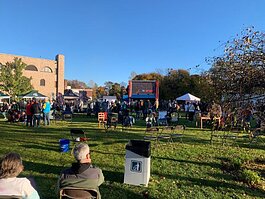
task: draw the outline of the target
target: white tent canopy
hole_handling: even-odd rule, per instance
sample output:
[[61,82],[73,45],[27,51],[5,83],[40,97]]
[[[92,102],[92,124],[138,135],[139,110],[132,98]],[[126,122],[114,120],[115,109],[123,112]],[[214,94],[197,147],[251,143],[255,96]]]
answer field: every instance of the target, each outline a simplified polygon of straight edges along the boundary
[[176,99],[176,100],[183,101],[200,101],[200,98],[196,97],[197,96],[192,95],[189,93],[186,94],[177,98]]

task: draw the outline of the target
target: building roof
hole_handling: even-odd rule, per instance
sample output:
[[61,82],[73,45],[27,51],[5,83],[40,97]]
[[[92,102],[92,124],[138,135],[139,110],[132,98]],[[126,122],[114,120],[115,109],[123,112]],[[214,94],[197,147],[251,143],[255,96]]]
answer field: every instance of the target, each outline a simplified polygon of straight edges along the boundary
[[73,89],[66,89],[64,92],[64,96],[63,94],[64,99],[77,99],[80,97],[71,90]]

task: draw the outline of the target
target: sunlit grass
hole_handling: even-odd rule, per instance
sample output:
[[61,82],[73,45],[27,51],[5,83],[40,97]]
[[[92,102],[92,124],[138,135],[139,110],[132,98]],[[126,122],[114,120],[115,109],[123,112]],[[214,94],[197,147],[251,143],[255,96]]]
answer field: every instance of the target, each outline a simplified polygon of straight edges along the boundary
[[13,151],[18,152],[22,155],[25,166],[25,170],[21,176],[32,176],[35,178],[41,198],[48,199],[57,198],[55,193],[57,180],[59,174],[62,169],[70,166],[73,160],[70,152],[64,153],[59,153],[59,139],[64,138],[70,138],[70,128],[81,128],[87,132],[87,136],[91,138],[88,142],[91,148],[91,155],[94,164],[102,169],[105,177],[105,183],[99,188],[102,194],[102,198],[110,199],[143,198],[216,198],[265,198],[265,193],[261,190],[255,190],[240,182],[235,179],[221,170],[221,159],[235,155],[244,155],[248,154],[254,158],[258,157],[264,153],[264,145],[261,143],[256,143],[249,147],[248,140],[240,140],[238,144],[230,143],[224,146],[218,143],[210,144],[210,131],[193,128],[194,124],[189,124],[182,141],[177,140],[172,144],[161,144],[156,148],[152,143],[151,164],[151,178],[148,187],[135,186],[123,184],[123,180],[125,159],[125,146],[130,139],[143,139],[144,133],[144,122],[139,122],[132,128],[123,131],[120,126],[115,130],[111,130],[107,132],[102,128],[98,128],[98,124],[95,118],[89,118],[85,116],[74,117],[73,122],[57,122],[48,127],[32,128],[28,128],[22,125],[15,124],[11,124],[1,121],[0,126],[1,143],[0,150],[1,154]]

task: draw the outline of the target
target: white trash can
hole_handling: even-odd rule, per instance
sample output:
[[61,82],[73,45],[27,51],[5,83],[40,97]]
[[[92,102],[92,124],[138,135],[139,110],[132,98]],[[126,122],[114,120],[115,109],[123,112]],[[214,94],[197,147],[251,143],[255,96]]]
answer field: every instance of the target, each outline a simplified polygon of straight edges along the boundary
[[124,183],[134,185],[143,185],[147,187],[150,177],[150,163],[151,147],[151,143],[146,141],[138,140],[130,140],[128,144],[126,146],[126,154],[125,159],[126,157],[125,166]]

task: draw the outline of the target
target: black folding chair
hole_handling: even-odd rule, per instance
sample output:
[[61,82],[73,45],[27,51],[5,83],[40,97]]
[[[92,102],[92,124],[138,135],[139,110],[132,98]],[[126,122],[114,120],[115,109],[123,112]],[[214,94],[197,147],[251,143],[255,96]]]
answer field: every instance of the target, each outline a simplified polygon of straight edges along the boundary
[[149,127],[151,128],[146,128],[145,133],[144,140],[154,141],[155,143],[155,147],[157,147],[158,141],[159,128],[155,127]]
[[170,126],[166,126],[162,129],[161,133],[158,134],[158,144],[160,140],[165,140],[169,142],[173,142],[171,135],[172,135],[172,131],[174,127]]
[[173,126],[172,131],[171,138],[173,142],[174,140],[175,139],[179,139],[179,137],[181,142],[182,142],[182,138],[185,130],[186,128],[186,126],[184,125],[175,125],[177,126]]

